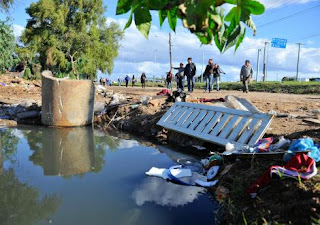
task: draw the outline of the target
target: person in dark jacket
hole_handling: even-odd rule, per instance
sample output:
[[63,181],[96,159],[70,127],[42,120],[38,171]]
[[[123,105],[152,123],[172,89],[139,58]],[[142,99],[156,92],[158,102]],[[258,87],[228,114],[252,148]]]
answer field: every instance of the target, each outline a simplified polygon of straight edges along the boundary
[[192,59],[190,56],[188,59],[188,63],[185,68],[184,73],[184,74],[187,78],[188,86],[188,92],[193,92],[194,87],[195,83],[196,66],[192,61]]
[[126,88],[127,86],[128,88],[129,81],[130,79],[128,75],[125,77]]
[[184,75],[185,77],[184,70],[185,70],[184,65],[183,63],[180,63],[180,67],[174,67],[172,68],[178,70],[177,74],[174,76],[176,76],[177,88],[178,92],[184,91]]
[[214,83],[216,83],[216,90],[219,91],[220,89],[219,90],[220,79],[221,73],[224,74],[226,74],[219,68],[221,67],[217,64],[216,63],[213,69],[213,73],[214,81],[212,85],[212,90],[213,88]]
[[205,92],[209,91],[209,94],[212,90],[213,74],[214,65],[213,63],[213,59],[209,59],[208,64],[206,67],[204,74],[204,75],[206,82]]
[[142,73],[141,78],[141,82],[142,88],[145,88],[146,78],[146,77],[145,73]]
[[134,74],[131,81],[132,83],[132,87],[134,87],[136,82],[136,81]]

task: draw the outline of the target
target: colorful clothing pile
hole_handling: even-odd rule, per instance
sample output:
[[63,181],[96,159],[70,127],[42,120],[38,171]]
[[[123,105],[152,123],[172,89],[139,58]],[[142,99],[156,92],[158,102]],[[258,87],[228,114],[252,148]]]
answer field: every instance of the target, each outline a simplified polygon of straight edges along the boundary
[[294,156],[293,156],[288,163],[284,166],[283,167],[279,166],[272,166],[254,183],[248,188],[247,193],[254,197],[257,195],[257,190],[266,186],[271,182],[273,174],[279,177],[285,176],[288,177],[305,179],[309,179],[316,175],[318,171],[317,170],[316,163],[314,159],[310,158],[307,154],[299,152]]
[[309,157],[313,158],[316,162],[319,162],[320,160],[320,145],[316,144],[314,144],[314,141],[310,138],[301,138],[292,142],[292,143],[289,148],[289,151],[293,152],[306,151],[311,151],[308,153]]

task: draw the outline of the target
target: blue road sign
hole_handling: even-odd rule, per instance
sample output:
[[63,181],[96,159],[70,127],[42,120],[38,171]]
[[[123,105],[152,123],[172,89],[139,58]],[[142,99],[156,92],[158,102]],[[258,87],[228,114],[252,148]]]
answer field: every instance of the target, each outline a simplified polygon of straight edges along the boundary
[[273,38],[271,43],[271,47],[280,48],[286,48],[287,40],[288,39]]

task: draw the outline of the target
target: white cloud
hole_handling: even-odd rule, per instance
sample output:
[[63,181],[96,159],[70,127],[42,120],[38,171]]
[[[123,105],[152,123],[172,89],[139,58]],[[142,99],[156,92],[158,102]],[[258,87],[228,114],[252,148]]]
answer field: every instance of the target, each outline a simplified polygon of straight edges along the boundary
[[25,28],[22,26],[17,24],[13,24],[12,26],[14,35],[16,38],[19,38],[24,30]]
[[311,2],[316,1],[318,0],[258,0],[265,5],[266,9],[280,8],[288,5],[297,4],[305,4]]
[[[163,180],[159,178],[149,178],[151,177],[145,179],[141,186],[135,189],[132,196],[138,206],[141,206],[149,202],[153,202],[159,205],[164,206],[169,206],[174,207],[186,205],[196,200],[198,196],[204,193],[204,189],[199,187],[185,186],[174,184]],[[177,192],[179,194],[177,197]]]
[[[152,26],[148,40],[143,37],[133,24],[132,26],[125,31],[125,35],[119,55],[115,62],[115,67],[112,78],[115,79],[119,76],[123,77],[127,74],[131,75],[134,74],[139,76],[142,72],[146,73],[148,78],[154,76],[161,77],[165,76],[165,73],[169,71],[169,43],[168,32],[160,30],[157,26]],[[250,36],[246,37],[238,50],[235,54],[233,49],[229,49],[225,54],[220,54],[216,47],[213,45],[202,46],[196,37],[180,25],[179,25],[175,34],[172,32],[172,45],[173,65],[178,66],[180,62],[186,62],[187,57],[191,56],[197,65],[198,75],[202,70],[202,63],[204,55],[204,68],[209,58],[213,58],[215,62],[219,63],[222,69],[227,73],[222,79],[225,81],[235,81],[239,79],[239,71],[245,60],[249,59],[256,70],[257,50],[264,46],[264,42],[269,40]],[[278,77],[289,76],[295,76],[298,47],[294,44],[288,44],[286,49],[269,48],[268,65],[268,79],[274,80]],[[304,77],[308,77],[319,76],[320,68],[320,48],[311,48],[307,46],[303,46],[301,52],[300,74]],[[122,27],[126,22],[125,18],[117,20],[108,18],[109,22],[118,22]],[[260,59],[260,75],[262,72],[263,50]]]

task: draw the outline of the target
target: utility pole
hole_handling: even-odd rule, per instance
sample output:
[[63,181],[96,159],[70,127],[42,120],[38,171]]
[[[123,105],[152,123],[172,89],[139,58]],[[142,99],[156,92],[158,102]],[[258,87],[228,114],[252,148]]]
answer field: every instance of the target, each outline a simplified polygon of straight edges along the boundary
[[298,81],[299,71],[299,67],[300,55],[301,45],[304,45],[301,43],[297,43],[298,47],[298,53],[297,66],[296,77],[296,81]]
[[169,48],[170,62],[170,71],[171,71],[173,66],[172,65],[172,46],[171,33],[169,33]]
[[259,72],[260,57],[260,53],[261,49],[258,49],[257,61],[257,65],[256,78],[256,82],[258,82]]
[[265,44],[264,50],[264,54],[263,67],[263,81],[265,81],[267,76],[267,65],[266,56],[266,52],[267,46],[269,42],[265,42],[264,44]]

